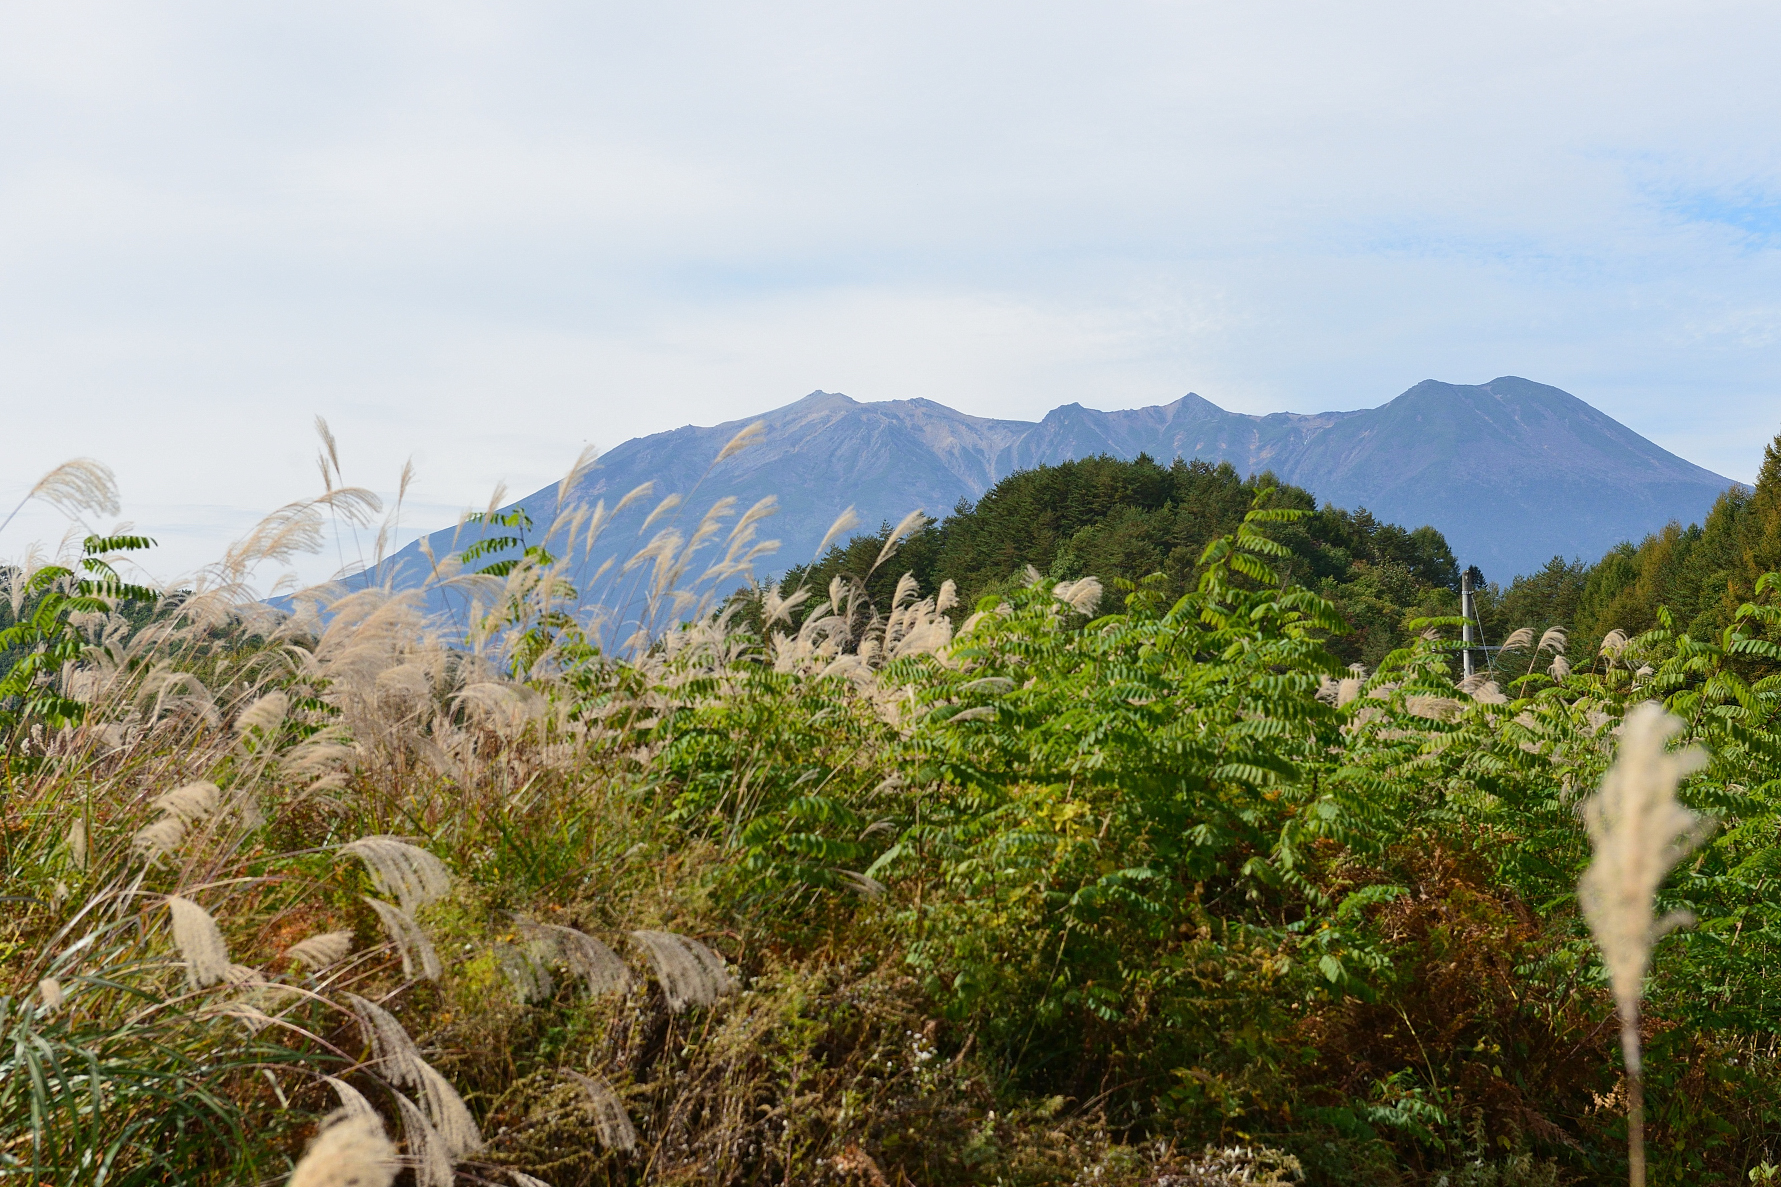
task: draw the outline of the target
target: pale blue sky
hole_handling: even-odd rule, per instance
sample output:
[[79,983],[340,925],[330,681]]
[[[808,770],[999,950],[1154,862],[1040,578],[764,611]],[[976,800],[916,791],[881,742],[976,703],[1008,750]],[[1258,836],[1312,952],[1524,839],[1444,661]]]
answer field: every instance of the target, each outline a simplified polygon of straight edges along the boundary
[[[1780,9],[1768,3],[1503,3],[701,4],[57,3],[10,4],[0,20],[0,392],[7,433],[0,501],[70,454],[100,456],[120,473],[130,519],[163,538],[167,572],[200,564],[259,513],[315,487],[310,418],[326,414],[341,439],[348,477],[387,490],[410,452],[418,462],[415,526],[444,523],[502,479],[524,492],[558,477],[584,440],[608,447],[637,434],[748,415],[823,387],[865,400],[926,396],[978,414],[1032,418],[1067,400],[1110,409],[1163,402],[1190,390],[1241,412],[1371,407],[1425,378],[1474,383],[1513,373],[1563,387],[1694,462],[1747,481],[1781,423]],[[39,514],[0,537],[0,556],[60,529]]]

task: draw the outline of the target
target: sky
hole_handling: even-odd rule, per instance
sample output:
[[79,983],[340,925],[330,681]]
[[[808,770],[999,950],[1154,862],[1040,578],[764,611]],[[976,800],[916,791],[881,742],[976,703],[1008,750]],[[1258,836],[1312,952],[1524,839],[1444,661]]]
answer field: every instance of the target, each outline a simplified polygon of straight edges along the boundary
[[[313,418],[333,426],[346,479],[390,494],[406,459],[417,467],[403,519],[413,530],[447,525],[504,480],[516,495],[555,481],[585,443],[605,449],[643,433],[745,417],[822,389],[869,400],[927,397],[975,414],[1030,419],[1071,400],[1106,410],[1163,403],[1191,390],[1237,412],[1375,407],[1427,377],[1468,384],[1511,373],[1565,388],[1672,451],[1733,479],[1751,481],[1781,421],[1781,8],[1769,3],[1125,3],[528,3],[102,3],[14,0],[0,44],[0,519],[43,472],[73,455],[96,457],[117,472],[127,520],[161,540],[149,570],[166,579],[206,563],[267,510],[320,491]],[[33,503],[0,537],[0,557],[64,533],[58,513]]]

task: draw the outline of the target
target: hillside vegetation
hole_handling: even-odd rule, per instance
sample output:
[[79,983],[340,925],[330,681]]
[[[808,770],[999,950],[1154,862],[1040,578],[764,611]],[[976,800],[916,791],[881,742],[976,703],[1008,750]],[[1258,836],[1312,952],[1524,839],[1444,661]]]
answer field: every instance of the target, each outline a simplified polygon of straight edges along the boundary
[[[511,565],[440,564],[460,617],[427,617],[425,590],[308,591],[287,617],[241,597],[253,566],[373,513],[373,497],[344,486],[280,514],[174,597],[123,580],[140,539],[95,536],[64,565],[11,571],[0,718],[5,737],[0,952],[0,1176],[31,1183],[484,1183],[915,1184],[1559,1184],[1624,1178],[1639,1090],[1652,1182],[1747,1183],[1781,1176],[1781,880],[1781,578],[1763,574],[1711,634],[1679,613],[1586,650],[1553,635],[1521,644],[1526,671],[1459,682],[1450,555],[1433,532],[1404,532],[1223,469],[1090,460],[1016,479],[929,533],[850,542],[804,582],[713,607],[761,525],[725,501],[694,521],[664,506],[634,565],[606,577],[648,597],[642,627],[600,617],[604,589],[570,584],[603,521],[570,507]],[[1625,894],[1577,898],[1591,855],[1634,871]],[[1661,823],[1643,834],[1620,809],[1635,793]]]
[[1315,590],[1335,604],[1350,628],[1327,643],[1342,660],[1372,665],[1405,642],[1408,618],[1458,612],[1459,567],[1441,534],[1427,525],[1411,530],[1380,522],[1363,509],[1318,508],[1312,493],[1278,483],[1270,473],[1243,479],[1230,464],[1177,460],[1167,469],[1142,454],[1131,462],[1104,456],[1039,467],[1006,477],[973,506],[962,503],[944,521],[926,520],[927,527],[903,544],[896,564],[872,568],[893,525],[835,546],[816,564],[792,569],[779,586],[782,596],[804,584],[823,589],[838,575],[862,582],[876,605],[888,604],[901,573],[910,572],[925,590],[952,579],[963,607],[1023,584],[1025,567],[1064,582],[1092,575],[1106,583],[1110,606],[1124,606],[1127,594],[1114,583],[1162,575],[1146,588],[1170,602],[1196,586],[1200,558],[1209,541],[1235,531],[1261,489],[1274,488],[1273,504],[1309,513],[1275,528],[1274,537],[1289,550],[1279,566],[1283,579]]

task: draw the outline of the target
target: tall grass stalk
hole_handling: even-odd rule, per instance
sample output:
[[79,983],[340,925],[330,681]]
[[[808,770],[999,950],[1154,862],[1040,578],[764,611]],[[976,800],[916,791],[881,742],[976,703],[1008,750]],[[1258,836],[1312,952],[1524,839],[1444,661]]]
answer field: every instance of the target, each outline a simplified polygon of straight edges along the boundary
[[1640,1004],[1655,942],[1670,930],[1694,921],[1685,911],[1656,915],[1656,892],[1669,871],[1707,839],[1715,823],[1681,805],[1674,794],[1682,779],[1707,764],[1707,755],[1697,747],[1670,753],[1666,744],[1685,724],[1650,701],[1634,708],[1625,719],[1617,758],[1598,791],[1583,807],[1595,857],[1578,884],[1581,905],[1604,958],[1620,1022],[1620,1039],[1626,1074],[1629,1178],[1632,1187],[1646,1187],[1643,1079],[1641,1061]]

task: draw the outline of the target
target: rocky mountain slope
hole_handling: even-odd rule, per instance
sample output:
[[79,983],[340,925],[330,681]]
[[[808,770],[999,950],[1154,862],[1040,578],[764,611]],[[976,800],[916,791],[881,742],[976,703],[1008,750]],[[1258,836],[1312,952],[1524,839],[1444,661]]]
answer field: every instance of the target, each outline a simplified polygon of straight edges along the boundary
[[[1053,410],[1039,423],[974,417],[924,399],[867,403],[820,391],[779,409],[710,427],[690,426],[626,442],[604,455],[566,502],[604,500],[609,507],[643,482],[656,484],[603,535],[593,557],[630,554],[644,540],[640,526],[661,495],[681,493],[691,522],[715,498],[733,494],[742,508],[773,494],[781,510],[763,527],[784,544],[768,571],[806,561],[836,515],[854,505],[868,530],[918,507],[939,516],[1018,469],[1103,453],[1129,459],[1142,452],[1166,463],[1176,457],[1228,460],[1243,474],[1265,470],[1313,492],[1324,504],[1358,507],[1409,527],[1431,524],[1444,533],[1458,556],[1499,581],[1536,568],[1555,555],[1593,560],[1622,539],[1638,539],[1673,519],[1697,522],[1731,481],[1671,454],[1565,391],[1512,376],[1476,386],[1424,381],[1381,407],[1357,411],[1259,416],[1228,412],[1192,393],[1166,405],[1104,413],[1072,403]],[[549,522],[559,501],[555,485],[519,500],[541,525]],[[759,442],[713,466],[725,443],[756,419],[765,423]],[[473,535],[448,528],[430,539],[437,554],[465,545]]]

